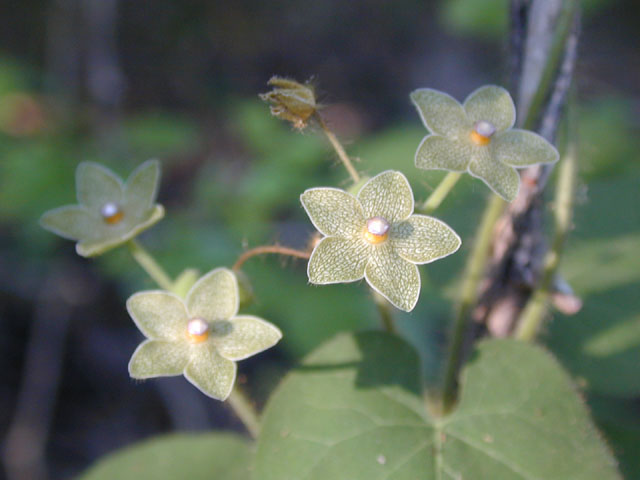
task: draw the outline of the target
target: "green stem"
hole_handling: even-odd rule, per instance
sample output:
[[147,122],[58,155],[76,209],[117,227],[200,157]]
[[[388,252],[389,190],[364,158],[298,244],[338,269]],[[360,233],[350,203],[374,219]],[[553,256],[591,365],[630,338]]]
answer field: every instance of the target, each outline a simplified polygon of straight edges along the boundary
[[465,268],[464,281],[459,302],[456,313],[445,373],[442,401],[443,405],[443,413],[448,413],[455,402],[456,396],[456,380],[470,311],[476,300],[478,285],[482,276],[489,252],[489,248],[495,223],[504,209],[505,203],[499,196],[493,194],[486,208],[476,236],[475,244],[470,254]]
[[227,399],[227,401],[238,417],[244,424],[252,438],[257,438],[260,430],[260,424],[257,412],[253,405],[239,387],[236,385]]
[[419,209],[420,213],[426,214],[430,214],[438,208],[461,177],[462,173],[458,172],[449,172],[442,180]]
[[397,333],[394,322],[392,308],[390,303],[380,294],[372,289],[373,298],[380,315],[383,329],[387,332],[393,334]]
[[334,133],[328,127],[318,112],[316,112],[316,117],[320,126],[342,162],[352,179],[354,184],[356,184],[360,181],[360,177],[357,171],[354,167],[349,157]]
[[158,264],[150,253],[139,243],[135,239],[131,239],[127,244],[133,257],[138,263],[157,284],[163,289],[168,291],[172,291],[174,285],[172,280],[162,267]]
[[566,239],[571,228],[573,207],[576,186],[577,160],[575,142],[570,142],[567,153],[559,166],[559,170],[555,198],[555,230],[551,247],[545,258],[541,281],[522,312],[514,337],[518,339],[528,341],[534,340],[546,315],[548,300],[551,292],[554,276],[559,264]]

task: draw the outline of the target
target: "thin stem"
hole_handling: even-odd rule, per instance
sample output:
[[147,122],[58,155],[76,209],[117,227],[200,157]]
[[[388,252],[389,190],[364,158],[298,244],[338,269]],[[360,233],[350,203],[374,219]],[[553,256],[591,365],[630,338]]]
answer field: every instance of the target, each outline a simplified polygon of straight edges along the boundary
[[342,162],[352,179],[354,184],[358,183],[360,181],[360,177],[357,171],[354,167],[349,157],[334,133],[328,127],[318,112],[315,113],[316,117],[320,126]]
[[294,249],[277,245],[269,245],[267,246],[259,246],[246,251],[240,256],[232,267],[233,271],[238,271],[247,260],[255,256],[270,253],[272,253],[300,258],[309,259],[311,254],[308,252]]
[[443,390],[443,413],[448,412],[454,404],[456,397],[456,382],[458,370],[461,360],[462,349],[468,322],[469,313],[476,300],[478,285],[482,276],[489,252],[489,248],[495,223],[501,214],[505,206],[505,202],[494,193],[487,206],[477,233],[474,247],[468,258],[467,264],[465,268],[464,279],[459,303],[457,307],[449,353],[446,366]]
[[238,386],[237,384],[231,392],[227,400],[227,401],[234,411],[238,418],[242,421],[252,438],[257,438],[260,430],[260,424],[257,412],[254,406]]
[[528,341],[534,340],[546,315],[548,301],[551,291],[554,276],[559,264],[563,248],[568,234],[571,228],[577,169],[577,159],[575,142],[571,142],[568,147],[568,151],[559,167],[558,179],[556,187],[555,206],[555,230],[551,247],[545,258],[541,281],[522,312],[514,337],[518,339]]
[[133,257],[152,279],[163,289],[171,292],[173,288],[173,281],[163,268],[159,265],[150,253],[139,243],[135,239],[131,239],[127,244]]
[[449,172],[441,181],[436,188],[418,210],[422,213],[429,214],[436,210],[456,184],[462,175],[460,172]]
[[393,334],[397,333],[394,322],[392,307],[390,303],[380,294],[376,291],[372,290],[373,299],[380,314],[382,326],[385,331]]

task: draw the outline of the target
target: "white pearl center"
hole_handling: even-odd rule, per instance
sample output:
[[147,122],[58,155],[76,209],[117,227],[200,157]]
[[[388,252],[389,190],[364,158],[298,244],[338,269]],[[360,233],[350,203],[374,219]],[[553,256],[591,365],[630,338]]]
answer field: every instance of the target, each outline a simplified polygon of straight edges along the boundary
[[188,333],[196,338],[205,334],[209,331],[209,325],[204,319],[200,318],[193,318],[188,322],[187,329]]
[[114,202],[109,202],[104,204],[101,208],[100,213],[103,218],[110,218],[116,215],[120,212],[120,209],[118,205]]
[[390,225],[388,221],[382,217],[378,216],[367,219],[367,231],[371,234],[377,236],[383,236],[389,231]]
[[475,129],[475,132],[482,136],[487,137],[491,137],[496,131],[496,127],[491,123],[485,120],[476,122],[474,129]]

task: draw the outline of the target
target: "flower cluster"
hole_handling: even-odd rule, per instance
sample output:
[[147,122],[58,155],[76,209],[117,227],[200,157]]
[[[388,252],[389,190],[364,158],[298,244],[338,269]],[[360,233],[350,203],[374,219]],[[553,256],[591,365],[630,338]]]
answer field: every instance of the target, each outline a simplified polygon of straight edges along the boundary
[[420,293],[421,282],[417,264],[425,264],[454,253],[460,246],[460,238],[448,225],[432,217],[414,214],[414,197],[406,177],[400,172],[386,171],[370,179],[360,190],[356,196],[336,188],[314,188],[306,190],[301,196],[301,201],[314,226],[325,236],[315,247],[308,264],[308,277],[312,284],[327,284],[358,281],[364,277],[370,286],[381,294],[399,309],[410,311],[415,307]]
[[78,205],[68,205],[48,211],[40,218],[40,224],[45,228],[65,238],[78,241],[75,249],[80,256],[89,257],[101,254],[131,239],[163,218],[164,210],[162,206],[155,203],[160,173],[159,162],[155,160],[149,160],[133,171],[125,183],[110,170],[96,163],[90,162],[80,163],[76,171],[76,188]]
[[282,336],[279,329],[263,319],[248,315],[237,315],[240,298],[236,276],[229,269],[217,268],[202,277],[190,288],[185,300],[167,291],[145,291],[134,294],[127,300],[127,310],[137,326],[147,338],[135,351],[129,363],[130,376],[137,379],[182,375],[206,395],[221,400],[227,399],[235,382],[237,361],[247,358],[275,345]]
[[516,116],[515,107],[509,93],[502,87],[489,85],[480,88],[471,93],[462,104],[449,95],[433,89],[420,89],[413,92],[411,97],[426,127],[432,134],[425,137],[418,148],[415,157],[416,167],[424,169],[440,169],[458,172],[466,171],[485,182],[493,191],[507,201],[514,200],[519,190],[520,178],[515,168],[522,168],[541,163],[550,163],[558,161],[558,151],[542,137],[534,132],[513,128]]

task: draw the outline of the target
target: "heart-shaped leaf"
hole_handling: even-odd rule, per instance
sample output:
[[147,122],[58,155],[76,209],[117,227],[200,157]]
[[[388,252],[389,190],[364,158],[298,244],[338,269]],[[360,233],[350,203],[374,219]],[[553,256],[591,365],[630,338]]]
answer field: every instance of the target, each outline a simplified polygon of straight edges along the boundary
[[255,477],[261,479],[331,480],[486,479],[602,480],[619,478],[614,462],[590,420],[587,410],[557,362],[541,348],[510,340],[493,340],[480,343],[463,372],[460,403],[451,416],[435,419],[428,414],[422,397],[418,357],[408,345],[396,337],[381,333],[371,332],[354,335],[341,335],[312,353],[299,369],[290,374],[272,397],[266,409],[257,451]]
[[214,434],[174,434],[155,438],[135,444],[111,454],[102,459],[81,476],[78,480],[172,480],[182,478],[192,480],[210,480],[214,478],[229,480],[248,480],[250,476],[249,464],[251,452],[249,442],[239,435],[224,433]]

